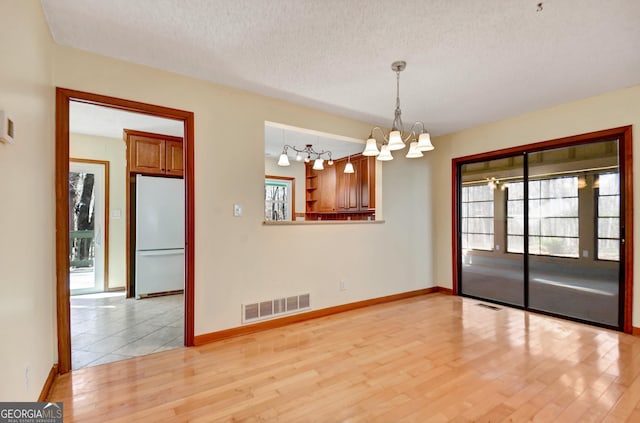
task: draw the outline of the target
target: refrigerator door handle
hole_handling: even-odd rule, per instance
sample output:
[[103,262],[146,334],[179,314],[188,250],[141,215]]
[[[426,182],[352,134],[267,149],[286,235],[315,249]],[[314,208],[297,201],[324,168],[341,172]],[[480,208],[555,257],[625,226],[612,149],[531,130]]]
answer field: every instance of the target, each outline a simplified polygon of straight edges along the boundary
[[167,249],[163,250],[138,250],[138,254],[141,256],[154,256],[173,255],[184,254],[184,249]]

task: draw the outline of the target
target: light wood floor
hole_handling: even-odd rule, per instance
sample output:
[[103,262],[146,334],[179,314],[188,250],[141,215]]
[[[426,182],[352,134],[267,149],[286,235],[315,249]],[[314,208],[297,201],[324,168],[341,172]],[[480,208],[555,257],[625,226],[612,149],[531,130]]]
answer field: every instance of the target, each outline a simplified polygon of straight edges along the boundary
[[264,421],[291,422],[422,422],[511,421],[572,422],[619,421],[640,422],[640,338],[504,307],[497,311],[478,306],[479,301],[439,294],[433,294],[357,310],[195,348],[174,350],[84,369],[57,379],[49,399],[64,402],[65,421],[110,422],[150,421],[155,422]]

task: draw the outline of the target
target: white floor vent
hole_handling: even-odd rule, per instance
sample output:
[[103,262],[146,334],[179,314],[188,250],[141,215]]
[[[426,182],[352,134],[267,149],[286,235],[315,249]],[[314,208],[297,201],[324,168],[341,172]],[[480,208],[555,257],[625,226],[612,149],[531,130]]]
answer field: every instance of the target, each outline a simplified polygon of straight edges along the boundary
[[310,309],[310,293],[300,295],[264,301],[242,305],[242,323],[252,323],[258,321],[265,320],[289,314],[298,313]]

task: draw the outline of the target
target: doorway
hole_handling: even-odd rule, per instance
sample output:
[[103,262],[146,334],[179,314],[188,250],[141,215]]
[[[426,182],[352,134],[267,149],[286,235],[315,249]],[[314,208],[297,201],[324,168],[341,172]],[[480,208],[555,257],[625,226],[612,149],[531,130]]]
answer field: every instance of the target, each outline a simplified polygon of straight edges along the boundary
[[495,152],[454,159],[454,240],[455,292],[462,295],[627,332],[631,331],[632,265],[631,127],[624,127]]
[[192,346],[194,334],[194,193],[193,169],[194,117],[192,112],[184,111],[111,97],[61,88],[56,88],[56,243],[56,282],[59,372],[64,374],[71,369],[70,285],[70,243],[68,234],[70,229],[69,196],[68,184],[70,167],[69,162],[69,117],[70,103],[75,102],[100,106],[114,109],[181,121],[184,128],[183,162],[184,170],[185,222],[185,250],[184,254],[185,270],[184,303],[184,338],[182,344],[186,346]]
[[108,220],[105,216],[105,211],[109,210],[108,201],[109,162],[103,161],[78,159],[70,159],[69,186],[69,247],[70,251],[69,284],[70,295],[76,295],[103,292],[108,285]]

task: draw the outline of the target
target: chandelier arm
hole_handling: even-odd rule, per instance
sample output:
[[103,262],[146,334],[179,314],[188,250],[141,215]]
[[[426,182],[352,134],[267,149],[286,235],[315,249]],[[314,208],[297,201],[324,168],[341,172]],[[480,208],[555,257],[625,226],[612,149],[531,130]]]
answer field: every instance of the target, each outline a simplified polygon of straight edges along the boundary
[[297,153],[306,153],[309,157],[314,156],[317,158],[322,158],[322,156],[327,155],[331,160],[332,156],[331,151],[327,150],[323,150],[319,152],[312,147],[306,147],[302,149],[298,149],[297,147],[291,145],[285,144],[283,147],[283,151],[286,155],[287,150],[290,149],[294,150]]
[[329,156],[331,156],[331,152],[328,150],[323,150],[319,152],[312,148],[310,148],[310,152],[313,154],[314,154],[319,157],[326,154]]
[[385,134],[383,130],[379,127],[375,126],[377,127],[373,127],[370,134],[370,137],[374,138],[373,137],[375,131],[378,130],[382,136],[383,140],[384,140],[383,143],[384,145],[384,142],[388,142],[388,138]]
[[421,126],[421,133],[425,131],[425,127],[423,122],[421,121],[418,121],[414,122],[410,129],[409,133],[408,133],[406,138],[402,139],[405,143],[409,140],[416,136],[417,139],[418,134],[415,130],[417,126]]
[[291,150],[292,149],[298,153],[309,153],[307,154],[316,153],[311,149],[310,149],[307,147],[300,149],[294,146],[290,146]]
[[414,122],[410,130],[410,132],[414,133],[415,135],[417,132],[415,130],[417,126],[420,126],[421,130],[421,132],[424,132],[425,128],[424,123],[421,121],[418,121]]
[[303,153],[307,151],[304,149],[299,149],[294,146],[288,145],[286,145],[285,148],[289,148],[296,152],[297,153]]

